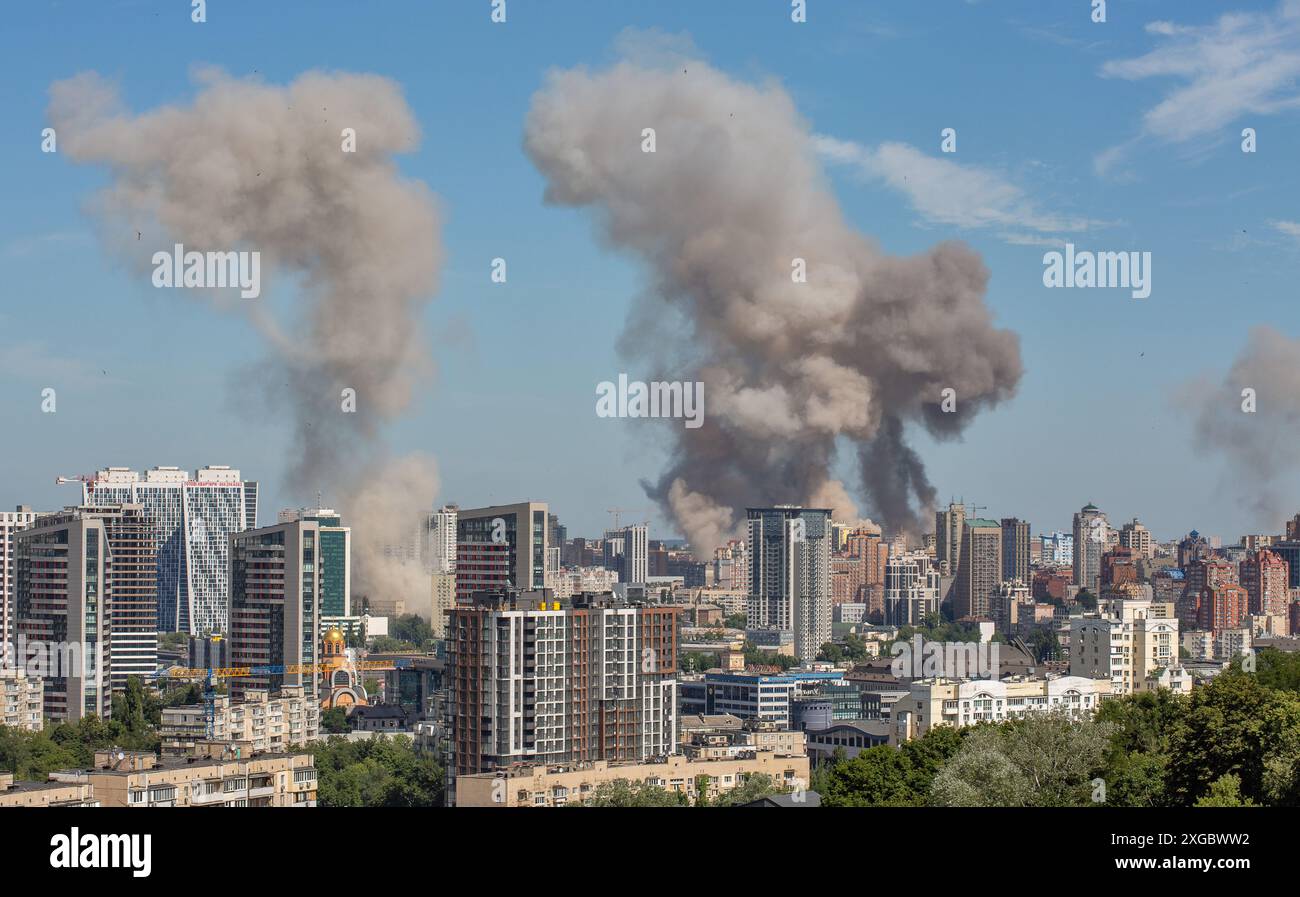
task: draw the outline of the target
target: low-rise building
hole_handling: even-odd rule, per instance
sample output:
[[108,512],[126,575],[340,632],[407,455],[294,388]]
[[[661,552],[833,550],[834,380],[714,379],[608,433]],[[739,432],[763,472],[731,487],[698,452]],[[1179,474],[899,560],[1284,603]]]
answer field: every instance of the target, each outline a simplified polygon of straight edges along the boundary
[[1110,680],[1071,676],[1055,676],[1046,678],[1013,677],[1001,680],[981,680],[923,679],[912,681],[909,694],[894,706],[892,716],[897,742],[923,736],[933,726],[947,725],[959,728],[982,722],[999,722],[1038,713],[1061,711],[1077,717],[1090,716],[1097,708],[1101,700],[1112,693]]
[[[300,686],[283,686],[277,697],[271,697],[268,691],[262,689],[246,691],[245,700],[234,702],[226,694],[214,697],[212,740],[235,742],[246,746],[246,750],[256,753],[283,751],[317,740],[319,736],[319,709],[309,700]],[[205,739],[207,728],[205,705],[199,704],[163,708],[159,733],[164,741],[197,742]]]
[[190,807],[316,806],[318,781],[311,754],[272,753],[241,757],[239,750],[215,742],[204,744],[191,757],[158,759],[152,752],[108,750],[97,751],[92,769],[51,772],[49,781],[68,786],[88,786],[96,805],[108,807]]
[[87,783],[68,783],[52,781],[42,782],[15,782],[13,774],[0,772],[0,807],[92,807],[100,805],[94,798],[91,786]]
[[686,794],[692,804],[701,792],[713,798],[742,784],[751,775],[764,774],[780,786],[793,789],[806,788],[809,780],[809,761],[807,756],[783,756],[774,751],[757,751],[740,756],[710,759],[694,759],[681,755],[671,755],[657,762],[614,764],[602,761],[580,766],[520,765],[485,773],[458,776],[456,780],[456,807],[490,807],[559,806],[593,798],[601,784],[623,781],[661,787],[669,791]]
[[29,731],[40,731],[44,726],[43,705],[44,686],[42,678],[26,676],[20,669],[0,669],[0,725],[11,728]]

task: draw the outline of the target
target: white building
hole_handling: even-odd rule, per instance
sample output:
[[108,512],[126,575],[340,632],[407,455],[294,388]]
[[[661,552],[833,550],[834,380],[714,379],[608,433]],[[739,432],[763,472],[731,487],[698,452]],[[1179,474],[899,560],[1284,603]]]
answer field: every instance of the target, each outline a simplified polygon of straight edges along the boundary
[[1107,545],[1111,537],[1111,531],[1105,514],[1094,505],[1088,504],[1073,516],[1073,580],[1074,584],[1087,589],[1094,595],[1098,596],[1101,566],[1101,556],[1107,549]]
[[1090,716],[1111,691],[1109,681],[1070,675],[1043,679],[1020,677],[998,680],[977,680],[927,679],[913,681],[910,686],[910,694],[896,702],[893,711],[896,738],[900,742],[923,736],[931,727],[942,725],[960,728],[982,722],[998,722],[1038,713],[1062,711],[1079,718]]
[[623,528],[622,533],[622,551],[619,567],[620,581],[626,583],[646,583],[648,575],[648,530],[646,524],[636,524]]
[[920,623],[927,615],[938,613],[939,608],[941,576],[937,565],[927,552],[919,551],[888,558],[885,570],[884,621],[885,625],[914,625]]
[[[1152,616],[1164,607],[1163,603],[1141,600],[1115,600],[1110,603],[1111,615],[1100,617],[1082,617],[1071,620],[1070,649],[1070,671],[1072,675],[1111,680],[1113,694],[1122,695],[1158,689],[1162,682],[1173,681],[1175,690],[1184,691],[1187,680],[1181,672],[1179,627],[1177,617]],[[1172,677],[1161,677],[1166,670],[1177,670]]]
[[425,571],[433,574],[454,573],[456,562],[457,520],[459,507],[451,503],[428,515],[425,521],[422,550],[422,555]]
[[227,631],[229,620],[229,537],[256,525],[258,483],[241,479],[240,471],[226,466],[211,466],[197,470],[193,475],[176,467],[154,467],[143,475],[124,467],[106,467],[83,483],[83,504],[141,504],[155,531],[158,565],[158,627],[161,632],[181,631],[196,635]]
[[[13,643],[16,632],[14,628],[14,607],[16,575],[14,535],[17,531],[33,524],[38,515],[26,506],[18,506],[14,512],[0,512],[0,645]],[[6,662],[0,656],[0,668]]]

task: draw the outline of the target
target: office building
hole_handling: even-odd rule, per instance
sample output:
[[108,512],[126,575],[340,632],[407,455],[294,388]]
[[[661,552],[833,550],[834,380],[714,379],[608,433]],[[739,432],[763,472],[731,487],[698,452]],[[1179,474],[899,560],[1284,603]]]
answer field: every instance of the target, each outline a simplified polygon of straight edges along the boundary
[[750,559],[750,587],[747,621],[748,628],[790,631],[794,634],[795,657],[804,662],[813,661],[823,645],[831,640],[830,513],[829,509],[808,509],[792,506],[779,506],[771,508],[748,508]]

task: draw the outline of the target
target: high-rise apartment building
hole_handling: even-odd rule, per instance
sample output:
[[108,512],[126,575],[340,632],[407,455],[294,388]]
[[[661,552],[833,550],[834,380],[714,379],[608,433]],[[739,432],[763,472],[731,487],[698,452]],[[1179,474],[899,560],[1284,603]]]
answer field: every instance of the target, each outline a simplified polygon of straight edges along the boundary
[[646,583],[648,576],[648,530],[646,524],[636,524],[622,528],[622,551],[618,569],[621,583]]
[[[232,663],[236,666],[274,666],[299,667],[318,663],[318,636],[321,616],[320,601],[323,574],[319,558],[321,524],[313,519],[301,519],[237,533],[231,540],[229,581],[231,585],[229,638]],[[286,672],[231,679],[230,689],[235,700],[241,700],[249,690],[266,690],[275,696],[285,687],[301,687],[312,707],[319,707],[317,676],[309,670],[296,669]]]
[[1280,555],[1267,549],[1261,549],[1239,563],[1239,581],[1246,588],[1248,595],[1248,612],[1253,615],[1288,616],[1289,593],[1289,565]]
[[314,509],[282,510],[278,516],[280,523],[302,520],[314,521],[318,524],[319,540],[319,563],[321,575],[320,605],[322,616],[339,617],[352,616],[351,585],[351,529],[342,524],[341,516],[333,509]]
[[1071,623],[1070,674],[1093,679],[1108,678],[1112,681],[1112,693],[1121,696],[1164,686],[1180,691],[1190,690],[1190,682],[1179,662],[1179,623],[1177,619],[1160,615],[1162,605],[1144,600],[1118,600],[1111,602],[1104,616],[1075,618]]
[[[117,642],[118,657],[130,671],[153,673],[156,660],[156,630],[148,614],[153,608],[156,562],[153,555],[153,534],[140,506],[128,505],[98,508],[72,508],[45,516],[16,535],[15,637],[25,643],[17,662],[30,668],[30,645],[39,645],[44,666],[44,714],[49,721],[76,721],[89,714],[110,718],[113,681],[114,624],[120,616],[125,630]],[[114,595],[121,596],[122,608],[114,611]]]
[[583,595],[564,600],[550,599],[542,592],[514,592],[507,595],[483,595],[473,604],[461,603],[450,613],[448,637],[448,723],[451,730],[448,799],[454,803],[454,777],[525,763],[556,764],[644,760],[673,753],[677,743],[676,675],[678,607],[624,602],[609,595]]
[[[0,512],[0,645],[12,644],[16,634],[13,620],[16,577],[15,550],[15,536],[18,531],[33,524],[38,515],[27,506],[18,506],[14,512]],[[0,651],[0,669],[5,666],[6,660]]]
[[1154,557],[1155,544],[1150,531],[1135,518],[1129,522],[1122,525],[1119,535],[1119,545],[1132,550],[1136,557],[1149,559]]
[[982,518],[971,518],[964,521],[963,539],[953,592],[953,613],[956,620],[966,617],[991,618],[991,601],[1002,581],[1003,562],[1002,527],[998,521]]
[[750,586],[747,614],[749,628],[793,631],[796,657],[805,662],[814,660],[823,645],[831,639],[830,528],[830,510],[778,506],[771,508],[748,508],[750,559]]
[[1038,537],[1041,543],[1040,560],[1044,565],[1072,566],[1074,561],[1074,540],[1071,534],[1059,532],[1054,532]]
[[428,515],[425,521],[424,532],[423,557],[425,570],[430,573],[454,573],[456,562],[458,505],[449,504]]
[[548,510],[546,504],[538,501],[473,509],[459,509],[457,517],[456,579],[457,601],[468,600],[476,592],[500,592],[510,587],[526,591],[543,589],[545,585]]
[[1002,530],[1002,580],[1019,580],[1026,584],[1030,582],[1031,558],[1031,530],[1029,522],[1013,518],[1003,518],[1000,522]]
[[1074,553],[1073,564],[1074,584],[1089,591],[1094,595],[1099,594],[1100,586],[1101,556],[1105,553],[1110,535],[1109,525],[1105,514],[1090,502],[1073,516],[1073,539]]
[[888,557],[884,585],[884,625],[920,625],[928,615],[938,614],[940,598],[939,593],[941,579],[937,563],[927,552],[921,551]]
[[960,565],[960,556],[963,545],[963,529],[965,518],[965,504],[951,503],[945,511],[936,512],[935,544],[936,550],[936,557],[942,568],[942,572],[948,575],[955,575]]
[[107,467],[83,482],[83,505],[139,503],[153,528],[156,546],[158,595],[158,631],[200,634],[225,631],[229,617],[228,553],[230,536],[247,528],[257,517],[258,483],[242,480],[239,471],[223,465],[198,469],[193,475],[176,467],[155,467],[142,474],[124,467]]

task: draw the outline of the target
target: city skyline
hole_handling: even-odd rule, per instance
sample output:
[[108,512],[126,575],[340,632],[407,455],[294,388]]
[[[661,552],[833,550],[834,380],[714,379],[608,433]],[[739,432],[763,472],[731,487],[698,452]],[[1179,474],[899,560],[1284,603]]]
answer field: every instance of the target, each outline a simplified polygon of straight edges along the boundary
[[[1217,430],[1176,398],[1197,392],[1214,396],[1231,360],[1249,349],[1253,324],[1287,325],[1289,274],[1298,258],[1286,189],[1296,178],[1284,149],[1300,137],[1284,83],[1265,79],[1259,92],[1196,123],[1177,117],[1196,79],[1148,80],[1159,59],[1196,60],[1219,43],[1297,42],[1291,5],[1242,2],[1242,29],[1228,34],[1214,11],[1161,2],[1112,12],[1108,23],[1070,20],[1029,3],[951,5],[940,22],[918,10],[815,7],[805,26],[741,15],[741,4],[718,3],[697,15],[679,15],[688,5],[616,10],[584,3],[559,16],[513,8],[511,26],[495,31],[480,10],[415,11],[402,41],[429,40],[438,51],[418,64],[365,42],[379,26],[332,2],[305,16],[273,11],[224,9],[205,23],[152,21],[131,4],[52,13],[67,45],[34,36],[47,14],[15,10],[9,63],[44,88],[90,69],[112,74],[134,113],[191,101],[201,87],[186,81],[196,60],[278,87],[322,66],[393,78],[426,141],[396,163],[402,175],[425,184],[438,198],[446,260],[439,288],[417,324],[428,332],[438,374],[419,381],[408,414],[386,428],[393,449],[432,454],[442,481],[427,510],[450,501],[475,508],[525,499],[547,502],[574,533],[600,534],[609,521],[603,508],[652,506],[639,484],[665,471],[667,430],[650,421],[605,420],[592,413],[594,386],[622,372],[648,380],[654,372],[616,350],[630,304],[653,275],[645,264],[601,247],[586,215],[544,204],[546,177],[520,147],[530,107],[553,68],[602,70],[628,53],[685,52],[737,84],[780,83],[818,142],[820,173],[853,228],[896,254],[922,253],[952,236],[970,243],[992,275],[986,297],[997,327],[1018,333],[1025,371],[1016,394],[971,420],[960,441],[935,441],[914,425],[907,430],[939,497],[965,494],[1032,523],[1036,532],[1068,531],[1073,511],[1092,500],[1115,522],[1138,516],[1164,542],[1193,529],[1225,539],[1275,530],[1286,512],[1253,505],[1264,482],[1285,510],[1300,496],[1294,467],[1276,461],[1267,383],[1261,385],[1260,429]],[[35,138],[4,142],[0,162],[22,175],[12,220],[0,226],[0,248],[17,294],[32,298],[0,310],[0,415],[41,436],[14,443],[0,478],[0,506],[55,510],[70,504],[53,477],[120,465],[233,463],[260,481],[273,508],[303,507],[333,482],[287,484],[285,465],[294,437],[281,418],[261,416],[247,376],[258,355],[244,315],[223,316],[172,291],[154,291],[116,260],[83,207],[106,182],[103,173],[39,151]],[[1066,242],[1084,249],[1152,252],[1152,294],[1136,301],[1125,291],[1053,291],[1043,287],[1042,255]],[[1015,68],[965,71],[958,43],[975,33],[992,54],[1035,64],[1041,74],[1026,84]],[[37,136],[48,123],[46,93],[5,87],[17,130]],[[92,39],[126,30],[155,38],[161,51],[124,61]],[[1256,442],[1261,463],[1246,467],[1194,449],[1227,441]],[[517,452],[519,431],[554,433],[557,426],[586,452],[542,439]],[[868,516],[849,452],[831,466]],[[646,515],[659,538],[684,535],[658,511]],[[58,413],[41,414],[41,389],[58,386]],[[1259,130],[1259,153],[1239,151],[1241,128]],[[257,301],[282,314],[289,298],[269,288]],[[492,283],[490,262],[500,256],[510,263],[507,283]],[[151,337],[122,343],[101,337],[118,329]],[[940,133],[953,127],[957,153],[943,154]],[[1150,24],[1161,20],[1183,27],[1176,40]],[[1075,92],[1067,109],[1051,100],[1065,88]],[[137,427],[139,421],[176,421],[175,427]],[[81,324],[51,330],[48,316]],[[1119,454],[1116,439],[1141,447]]]

